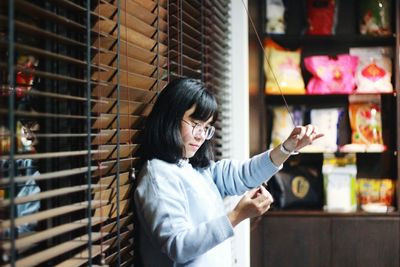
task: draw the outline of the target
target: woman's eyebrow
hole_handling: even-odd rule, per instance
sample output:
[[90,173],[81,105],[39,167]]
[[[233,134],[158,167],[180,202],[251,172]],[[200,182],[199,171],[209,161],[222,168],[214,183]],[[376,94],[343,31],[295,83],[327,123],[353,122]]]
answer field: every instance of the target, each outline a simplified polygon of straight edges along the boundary
[[208,126],[212,124],[212,121],[208,122],[206,122],[210,119],[208,118],[207,120],[192,118],[194,117],[189,116],[189,120],[190,120],[195,123],[199,123],[203,125],[207,125]]

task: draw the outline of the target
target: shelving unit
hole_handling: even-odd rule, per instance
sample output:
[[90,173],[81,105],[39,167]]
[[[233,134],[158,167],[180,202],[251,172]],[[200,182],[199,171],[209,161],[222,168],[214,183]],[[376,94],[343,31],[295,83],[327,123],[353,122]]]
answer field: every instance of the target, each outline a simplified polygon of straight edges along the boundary
[[[393,35],[385,37],[364,36],[358,33],[357,0],[341,1],[338,10],[338,22],[335,34],[330,36],[314,36],[300,34],[300,24],[306,22],[301,10],[304,1],[284,0],[287,8],[287,34],[263,34],[264,39],[270,38],[285,48],[294,49],[301,47],[301,63],[302,75],[306,85],[311,77],[303,64],[304,57],[315,55],[335,55],[349,52],[349,47],[393,46],[392,75],[393,92],[376,94],[380,96],[382,112],[382,137],[387,149],[379,153],[357,153],[357,176],[365,178],[378,178],[389,177],[396,180],[395,211],[388,213],[369,213],[361,211],[346,213],[334,213],[321,210],[282,210],[270,211],[260,220],[252,221],[251,265],[256,267],[269,266],[400,266],[400,176],[400,161],[398,155],[400,151],[400,101],[398,95],[400,91],[400,59],[399,55],[400,35],[400,2],[392,0],[393,20]],[[251,131],[256,131],[259,137],[258,143],[260,152],[267,149],[271,141],[272,115],[269,108],[275,106],[284,106],[282,95],[265,95],[265,78],[263,66],[263,52],[259,48],[258,57],[259,92],[251,104],[257,105],[259,126],[252,126]],[[315,95],[284,95],[288,105],[305,105],[309,108],[347,107],[349,103],[348,94]],[[318,168],[322,167],[323,153],[302,153],[292,159],[311,162]],[[259,33],[263,33],[265,24],[265,0],[253,4],[259,6],[253,8],[258,10]],[[342,133],[349,139],[352,133]],[[263,100],[254,100],[258,97]]]

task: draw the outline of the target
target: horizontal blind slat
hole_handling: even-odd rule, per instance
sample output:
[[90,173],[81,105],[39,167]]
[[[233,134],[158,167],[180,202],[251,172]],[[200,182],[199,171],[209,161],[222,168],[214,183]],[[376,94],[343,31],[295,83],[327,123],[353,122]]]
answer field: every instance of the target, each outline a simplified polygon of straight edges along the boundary
[[86,27],[85,26],[67,18],[56,14],[52,12],[42,8],[34,4],[32,4],[24,0],[15,0],[15,7],[19,10],[25,10],[31,14],[35,14],[43,19],[45,18],[54,22],[58,23],[62,25],[82,32],[82,33],[86,31]]
[[[158,33],[161,38],[161,40],[165,40],[167,36],[165,32],[159,30],[150,24],[149,24],[135,16],[127,12],[122,12],[125,10],[121,9],[119,21],[121,25],[123,25],[144,35],[148,37],[152,38]],[[114,21],[114,22],[118,22],[118,13],[116,7],[103,1],[102,1],[95,11],[96,12]]]
[[[102,177],[99,179],[98,184],[107,186],[107,188],[116,188],[117,186],[117,179],[118,177],[115,175],[109,175],[111,176]],[[128,172],[124,172],[119,174],[119,184],[121,186],[123,186],[131,183],[130,176],[129,177],[130,173]],[[99,190],[95,189],[94,192],[99,192]]]
[[[113,144],[117,144],[117,131],[112,129],[108,129],[104,130],[100,130],[98,134],[95,137],[92,142],[92,145]],[[120,132],[120,137],[119,139],[120,143],[125,143],[132,142],[137,138],[141,131],[137,130],[125,129],[120,129],[119,134]]]
[[[70,205],[63,206],[43,211],[38,212],[34,214],[24,216],[15,218],[15,227],[20,226],[27,223],[39,221],[51,218],[68,213],[80,210],[87,209],[88,207],[88,201],[77,203]],[[8,229],[11,225],[11,220],[0,221],[0,229]],[[94,209],[98,208],[101,204],[101,201],[92,201],[92,205],[91,208]]]
[[[36,232],[27,236],[19,238],[15,241],[15,249],[21,249],[32,246],[35,244],[49,239],[81,228],[86,227],[89,221],[86,217],[85,219],[78,220],[71,223],[64,224],[47,229],[43,231]],[[107,219],[106,217],[100,218],[102,217],[92,217],[91,220],[92,225],[95,226],[101,223],[106,221]],[[5,250],[11,250],[11,242],[7,241],[3,241],[1,244],[1,248]]]
[[[18,160],[19,159],[27,159],[25,158],[34,159],[55,158],[66,157],[79,156],[86,155],[90,152],[87,150],[83,150],[81,151],[71,151],[51,152],[46,153],[26,154],[18,154],[14,155],[14,159]],[[109,151],[103,150],[105,151],[97,150],[91,150],[90,153],[93,154],[103,153],[107,153]],[[0,160],[10,160],[10,155],[5,155],[7,156],[0,156]]]
[[116,99],[108,98],[101,98],[102,102],[96,104],[92,106],[92,113],[103,113],[118,114],[116,113],[127,115],[137,115],[148,116],[154,104],[149,104],[137,101],[133,101],[119,100],[119,109],[118,107]]
[[[157,43],[156,40],[150,38],[123,25],[120,25],[119,30],[119,35],[121,39],[139,46],[145,49],[152,50],[157,46],[161,53],[165,53],[167,49],[167,46],[161,43]],[[99,32],[99,34],[103,33],[108,34],[116,38],[118,37],[118,30],[117,23],[108,19],[104,18],[98,21],[92,28]]]
[[118,245],[118,241],[121,244],[123,244],[129,241],[132,237],[132,233],[129,231],[124,231],[119,234],[119,236],[114,236],[109,239],[104,241],[103,244],[107,246],[110,250],[114,250],[117,249]]
[[[82,191],[88,190],[89,186],[89,185],[84,184],[86,185],[70,186],[68,187],[51,190],[44,191],[39,193],[26,196],[22,197],[18,197],[14,198],[14,204],[17,205],[23,204],[29,202],[37,201],[41,200],[58,196],[62,196],[65,195]],[[0,208],[4,208],[11,204],[11,200],[0,200]],[[90,186],[94,191],[94,189],[98,189],[102,186],[101,185],[93,184]]]
[[[13,68],[15,72],[20,72],[27,76],[32,75],[34,75],[38,77],[46,78],[58,81],[72,82],[80,84],[85,84],[87,81],[85,79],[75,78],[73,77],[60,74],[47,72],[46,71],[34,70],[27,69],[19,66],[14,66]],[[7,70],[8,70],[8,67],[6,63],[0,62],[0,69]]]
[[[34,55],[40,56],[44,58],[48,58],[50,59],[63,61],[69,63],[75,64],[83,67],[86,66],[87,62],[75,58],[63,55],[59,53],[54,53],[47,50],[42,49],[27,45],[21,44],[14,42],[14,46],[16,51],[21,51]],[[0,41],[0,48],[7,48],[8,44],[8,43],[4,41]]]
[[[88,243],[88,235],[83,235],[70,241],[65,242],[61,244],[42,251],[17,261],[15,266],[19,267],[34,266],[47,261],[55,257],[63,254],[85,245]],[[92,240],[95,241],[99,240],[102,236],[101,233],[92,232],[91,235]]]
[[[113,221],[102,226],[101,230],[110,234],[116,233],[118,230],[118,223],[117,221]],[[126,227],[131,224],[133,224],[132,223],[134,216],[132,213],[128,213],[124,216],[121,216],[120,219],[119,224],[121,229],[122,228]]]
[[122,256],[128,254],[131,250],[132,252],[133,248],[132,245],[129,246],[121,248],[121,250],[114,253],[108,256],[105,260],[106,264],[110,264],[115,261],[118,255],[118,254]]
[[[167,10],[160,5],[157,5],[157,2],[155,1],[141,0],[121,0],[121,4],[120,6],[124,8],[123,10],[129,11],[131,10],[129,4],[138,4],[143,7],[147,10],[153,13],[156,13],[158,7],[158,12],[161,19],[165,20],[165,19],[167,15]],[[152,22],[155,23],[155,21]]]
[[[120,40],[120,47],[119,51],[121,56],[129,56],[130,58],[134,58],[142,61],[149,64],[155,64],[158,57],[161,63],[166,62],[165,52],[163,53],[156,54],[156,49],[155,51],[143,48],[133,43],[126,42],[125,40]],[[98,47],[107,51],[111,51],[115,53],[117,52],[117,41],[115,37],[108,35],[104,36],[94,36],[94,46]],[[94,60],[93,62],[98,62]],[[158,66],[162,66],[161,64]]]
[[[70,176],[78,174],[86,173],[88,171],[88,167],[82,167],[78,168],[70,169],[58,171],[45,173],[42,173],[38,175],[32,176],[18,176],[14,177],[14,182],[17,183],[23,183],[29,180],[33,179],[37,181],[53,179],[59,179]],[[5,185],[10,183],[10,178],[9,177],[0,179],[0,185]],[[91,169],[92,172],[98,170],[106,168],[104,167],[92,166]]]
[[[155,96],[157,91],[152,88],[150,90],[134,87],[124,86],[120,85],[120,98],[123,99],[134,101],[146,102],[150,102]],[[117,90],[112,86],[105,84],[96,86],[93,90],[92,95],[98,97],[104,97],[117,98]],[[162,87],[167,83],[161,82]]]
[[[76,254],[69,259],[62,262],[54,266],[57,267],[78,267],[88,262],[89,258],[89,249],[84,249],[84,250]],[[103,252],[108,250],[109,248],[108,246],[100,245],[92,245],[92,249],[91,254],[92,258],[93,258],[99,255]],[[94,266],[96,265],[91,265]]]
[[[95,210],[95,214],[94,215],[95,217],[100,216],[106,216],[111,219],[113,219],[117,218],[117,206],[114,202],[113,204],[103,206]],[[119,208],[119,214],[120,216],[127,215],[129,212],[130,207],[129,202],[130,202],[129,199],[128,200],[124,200],[120,201]]]
[[[96,170],[93,175],[94,176],[102,176],[114,174],[117,172],[117,165],[116,167],[117,162],[116,160],[113,160],[109,161],[105,161],[101,162],[100,166],[103,167],[99,170]],[[125,172],[130,171],[132,167],[136,166],[140,159],[138,158],[129,158],[125,159],[121,159],[118,161],[119,165],[119,171],[121,172]]]
[[[51,39],[61,43],[61,44],[65,44],[80,47],[85,47],[85,44],[79,41],[48,31],[45,30],[35,26],[16,19],[14,24],[16,29],[17,30],[26,33],[38,36],[41,36],[42,38]],[[1,15],[0,14],[0,19],[1,23],[7,23],[8,19],[8,17]]]

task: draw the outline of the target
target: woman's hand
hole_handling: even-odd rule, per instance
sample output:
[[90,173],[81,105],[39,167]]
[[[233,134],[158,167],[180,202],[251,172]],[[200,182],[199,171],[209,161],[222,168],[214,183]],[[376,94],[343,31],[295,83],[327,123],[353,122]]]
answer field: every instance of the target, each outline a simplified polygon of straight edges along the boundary
[[288,138],[281,144],[273,149],[270,154],[270,157],[273,163],[277,166],[279,166],[284,163],[291,154],[291,152],[297,151],[306,146],[310,144],[315,140],[323,136],[324,134],[318,132],[317,128],[310,124],[305,126],[298,126],[294,128]]
[[282,144],[286,150],[291,151],[289,152],[298,151],[302,148],[310,144],[315,140],[323,136],[324,134],[318,132],[317,127],[314,126],[310,124],[309,125],[303,126],[299,126],[295,127],[289,136]]
[[228,217],[233,227],[234,227],[242,221],[248,218],[252,218],[264,214],[268,209],[269,211],[270,206],[273,202],[273,198],[271,194],[262,186],[250,190],[246,193],[238,203],[234,209],[228,215]]

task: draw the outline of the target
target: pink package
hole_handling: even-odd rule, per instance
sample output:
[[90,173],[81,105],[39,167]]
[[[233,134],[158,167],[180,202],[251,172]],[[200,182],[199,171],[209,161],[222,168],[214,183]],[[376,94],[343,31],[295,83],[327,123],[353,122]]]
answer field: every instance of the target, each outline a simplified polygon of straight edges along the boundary
[[359,61],[358,57],[346,54],[342,54],[334,58],[327,56],[311,56],[304,59],[305,66],[313,75],[307,86],[307,94],[347,94],[352,93],[355,87],[355,72]]

